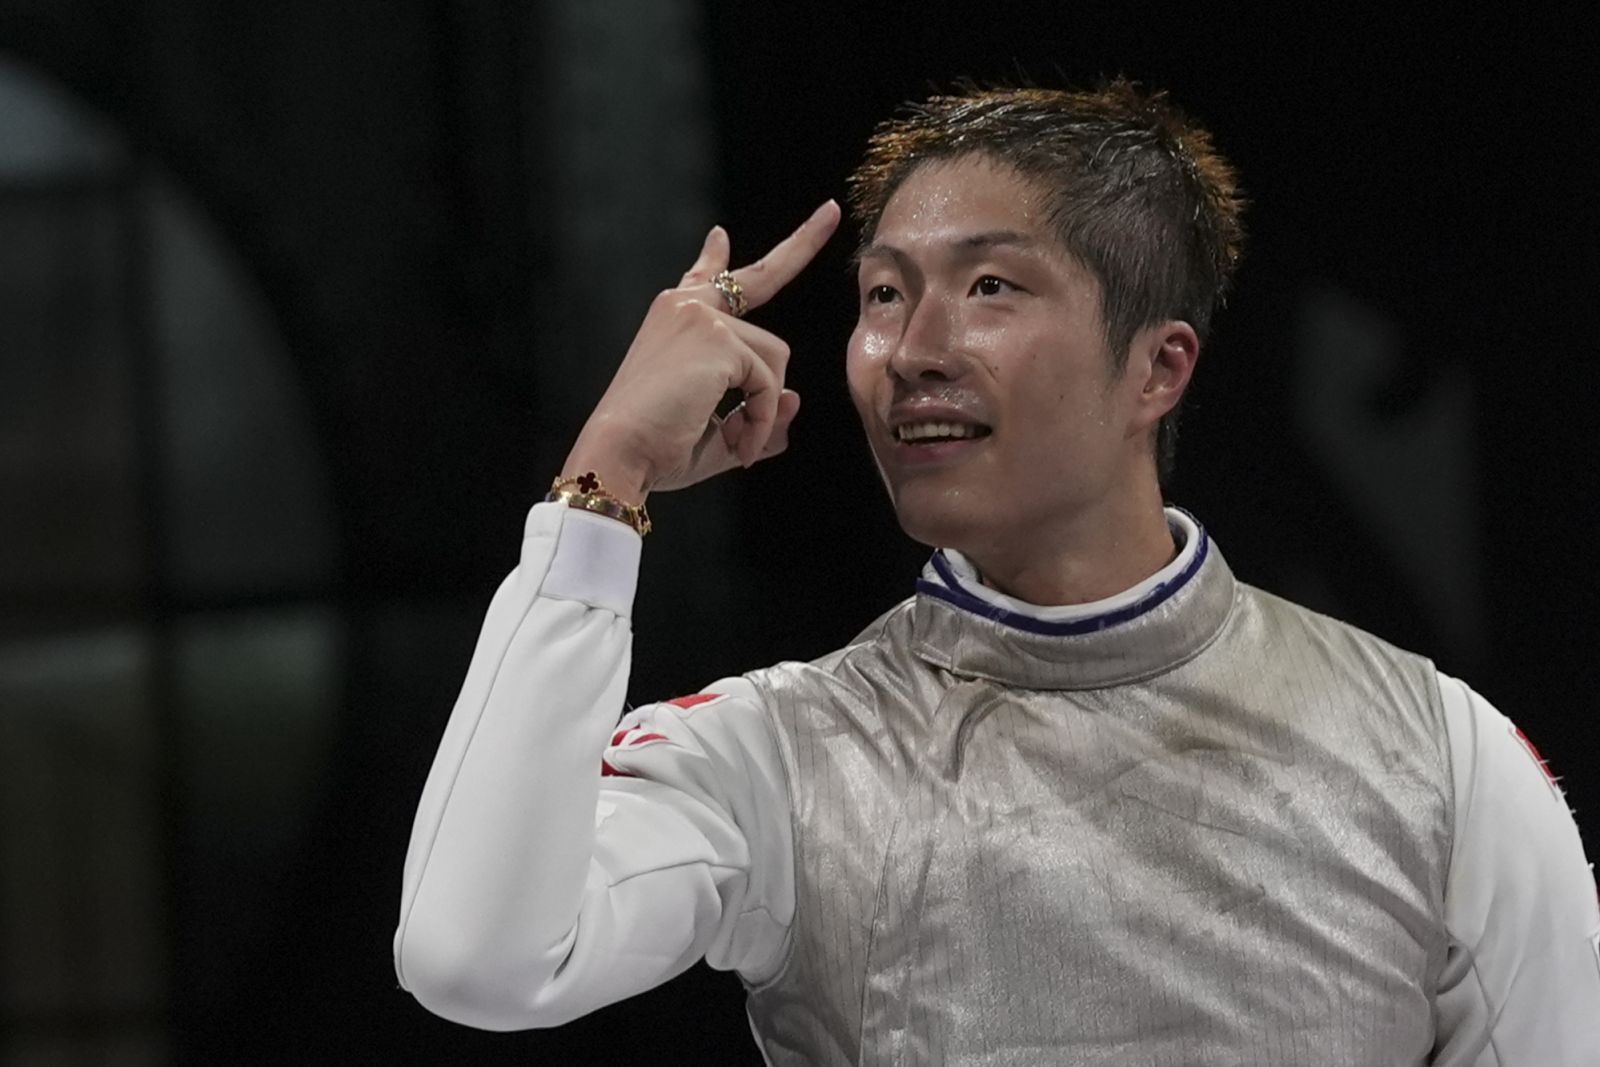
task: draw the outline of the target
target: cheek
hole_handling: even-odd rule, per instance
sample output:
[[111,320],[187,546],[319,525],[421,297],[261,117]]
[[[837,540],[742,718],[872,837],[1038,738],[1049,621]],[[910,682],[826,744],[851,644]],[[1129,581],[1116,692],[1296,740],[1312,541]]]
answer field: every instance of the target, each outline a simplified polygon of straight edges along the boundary
[[1017,423],[1028,428],[1022,447],[1027,454],[1066,460],[1081,455],[1114,424],[1105,376],[1091,359],[1076,358],[1081,354],[1063,352],[1052,346],[1042,345],[1031,350],[1009,382],[1010,409],[1017,415]]
[[883,332],[867,324],[858,323],[849,340],[846,356],[846,375],[852,397],[861,410],[870,409],[870,395],[875,385],[887,378],[884,368],[893,349]]
[[849,343],[849,355],[852,365],[875,366],[880,365],[891,357],[894,345],[894,338],[891,331],[881,322],[858,321],[852,333]]
[[1032,339],[1021,335],[1021,331],[1013,324],[1005,322],[986,321],[982,316],[969,316],[967,321],[960,323],[960,346],[984,361],[993,370],[996,364],[1004,360],[1008,352],[1037,350],[1038,344]]

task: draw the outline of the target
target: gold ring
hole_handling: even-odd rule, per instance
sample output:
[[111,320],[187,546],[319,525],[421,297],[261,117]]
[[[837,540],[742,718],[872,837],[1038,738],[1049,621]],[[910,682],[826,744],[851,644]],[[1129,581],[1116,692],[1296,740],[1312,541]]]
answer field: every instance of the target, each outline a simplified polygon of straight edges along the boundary
[[713,277],[710,282],[723,296],[728,312],[737,318],[743,318],[748,308],[748,303],[741,286],[730,271],[724,270]]

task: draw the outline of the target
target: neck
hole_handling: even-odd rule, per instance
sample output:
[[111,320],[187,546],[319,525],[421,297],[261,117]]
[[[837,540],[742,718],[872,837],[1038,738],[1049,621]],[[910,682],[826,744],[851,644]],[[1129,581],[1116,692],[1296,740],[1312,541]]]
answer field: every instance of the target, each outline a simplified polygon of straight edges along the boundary
[[1044,529],[1032,527],[1024,543],[992,546],[989,550],[965,553],[977,568],[985,584],[999,592],[1037,606],[1055,606],[1088,603],[1117,595],[1155,573],[1172,560],[1177,551],[1166,519],[1158,486],[1152,482],[1145,491],[1119,495],[1084,513]]

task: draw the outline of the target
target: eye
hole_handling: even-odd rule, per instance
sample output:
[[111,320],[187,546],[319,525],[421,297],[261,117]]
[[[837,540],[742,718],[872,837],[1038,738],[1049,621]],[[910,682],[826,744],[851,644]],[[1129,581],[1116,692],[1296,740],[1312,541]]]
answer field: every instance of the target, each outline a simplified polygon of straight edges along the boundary
[[870,288],[866,295],[866,302],[870,304],[885,304],[892,303],[899,295],[898,291],[889,285],[878,285]]
[[1016,291],[1017,287],[1013,284],[993,275],[985,275],[977,280],[974,284],[972,292],[978,295],[987,296],[998,296],[1010,291]]

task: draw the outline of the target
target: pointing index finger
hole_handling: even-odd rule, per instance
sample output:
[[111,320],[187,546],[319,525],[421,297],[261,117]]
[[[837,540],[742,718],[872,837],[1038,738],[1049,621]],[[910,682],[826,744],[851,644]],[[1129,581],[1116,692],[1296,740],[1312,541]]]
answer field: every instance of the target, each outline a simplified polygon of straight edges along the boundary
[[834,233],[840,221],[841,209],[834,199],[825,202],[794,232],[776,245],[763,258],[732,273],[742,288],[750,309],[769,301],[807,266]]

